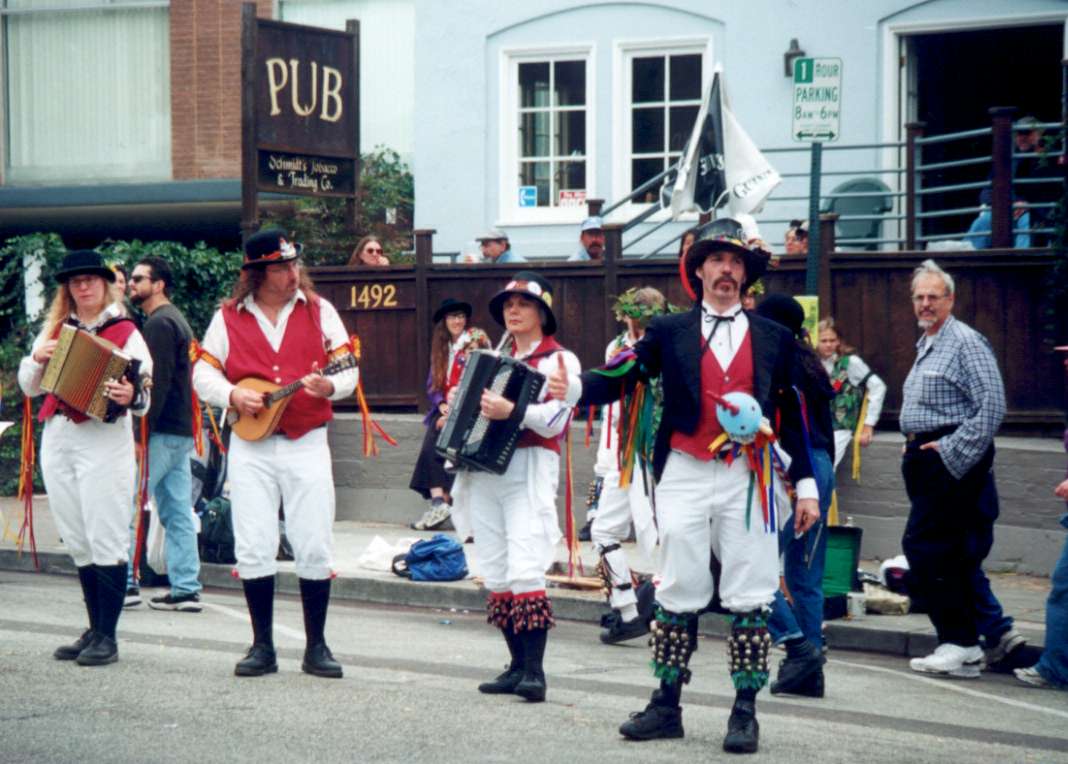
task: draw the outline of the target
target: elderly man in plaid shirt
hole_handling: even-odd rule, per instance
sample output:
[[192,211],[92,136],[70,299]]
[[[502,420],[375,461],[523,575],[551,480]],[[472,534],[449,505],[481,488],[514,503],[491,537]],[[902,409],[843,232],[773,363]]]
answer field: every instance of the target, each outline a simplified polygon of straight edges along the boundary
[[[912,670],[943,676],[978,678],[984,653],[979,645],[980,631],[992,603],[1001,614],[980,566],[993,542],[993,525],[999,510],[992,468],[994,453],[993,438],[1006,412],[1003,382],[989,343],[980,333],[953,317],[954,280],[932,260],[925,261],[915,270],[912,282],[913,308],[924,334],[917,343],[917,357],[905,383],[900,425],[907,438],[901,467],[912,506],[902,542],[910,567],[910,593],[924,601],[940,642],[933,654],[910,661]],[[1019,636],[1011,626],[1011,619],[999,618],[1009,624],[1003,638],[986,634],[993,650],[1010,648],[1005,642]]]

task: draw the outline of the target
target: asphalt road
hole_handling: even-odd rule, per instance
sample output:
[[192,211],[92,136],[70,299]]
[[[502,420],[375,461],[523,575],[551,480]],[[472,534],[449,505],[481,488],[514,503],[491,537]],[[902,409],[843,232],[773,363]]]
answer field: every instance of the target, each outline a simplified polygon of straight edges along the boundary
[[[164,613],[141,608],[125,612],[120,623],[120,662],[103,668],[85,668],[51,659],[52,648],[78,635],[84,618],[78,587],[72,578],[0,571],[0,762],[336,762],[550,762],[731,760],[719,749],[732,697],[722,641],[704,638],[691,663],[695,679],[683,694],[685,739],[639,743],[624,742],[615,731],[630,711],[642,708],[653,685],[642,639],[621,647],[601,646],[591,625],[565,622],[551,633],[547,659],[549,698],[544,704],[478,694],[476,684],[498,673],[506,659],[503,642],[481,614],[338,603],[331,610],[327,631],[333,651],[346,668],[343,680],[318,679],[299,672],[304,638],[298,599],[278,597],[275,634],[281,672],[264,678],[234,678],[231,670],[250,640],[244,601],[237,592],[209,591],[201,614]],[[761,762],[1068,762],[1068,693],[1029,689],[1002,675],[971,681],[945,681],[911,674],[903,659],[839,651],[827,665],[828,697],[820,701],[760,695]]]

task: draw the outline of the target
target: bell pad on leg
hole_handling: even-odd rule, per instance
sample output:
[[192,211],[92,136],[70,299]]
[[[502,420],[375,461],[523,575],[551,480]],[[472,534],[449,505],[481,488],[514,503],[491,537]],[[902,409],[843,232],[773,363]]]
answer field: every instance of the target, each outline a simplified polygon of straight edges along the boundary
[[513,597],[511,592],[491,592],[487,600],[487,622],[492,625],[503,630],[511,627],[513,604]]
[[767,614],[762,610],[755,610],[750,612],[733,614],[731,621],[731,631],[727,638],[728,663],[732,681],[736,689],[746,689],[759,690],[767,683],[769,675],[768,657],[772,639],[767,628]]
[[669,612],[658,606],[655,618],[651,624],[651,636],[649,642],[653,655],[651,664],[655,676],[668,685],[673,685],[678,682],[685,684],[690,681],[691,673],[688,667],[689,660],[697,646],[696,631],[697,615],[693,613],[678,614]]
[[542,591],[532,592],[515,595],[513,600],[512,611],[513,628],[516,633],[536,630],[553,628],[555,624],[551,602],[543,590]]

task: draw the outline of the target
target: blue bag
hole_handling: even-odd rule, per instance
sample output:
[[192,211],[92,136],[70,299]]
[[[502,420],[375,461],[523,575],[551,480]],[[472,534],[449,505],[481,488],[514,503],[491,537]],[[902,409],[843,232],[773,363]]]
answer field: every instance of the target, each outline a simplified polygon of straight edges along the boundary
[[468,573],[463,547],[459,542],[443,534],[436,534],[432,539],[415,542],[406,554],[394,558],[392,568],[394,573],[403,577],[410,578],[414,581],[451,581],[465,578]]

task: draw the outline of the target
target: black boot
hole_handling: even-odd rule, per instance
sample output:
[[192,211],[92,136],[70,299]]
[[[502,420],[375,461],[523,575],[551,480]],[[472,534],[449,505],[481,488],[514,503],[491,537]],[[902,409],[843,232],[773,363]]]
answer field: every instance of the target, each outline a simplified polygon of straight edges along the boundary
[[514,693],[523,676],[524,670],[524,659],[523,642],[519,635],[515,634],[511,625],[507,624],[500,629],[507,644],[511,660],[508,669],[489,682],[484,682],[477,687],[479,691],[486,694],[509,694]]
[[242,581],[253,630],[254,642],[245,657],[235,665],[235,676],[261,676],[265,674],[277,672],[278,669],[272,634],[273,618],[273,601],[275,581],[274,575],[255,579],[246,579]]
[[523,658],[523,676],[513,691],[530,702],[541,702],[545,700],[546,692],[546,681],[543,669],[543,661],[547,640],[548,628],[528,629],[518,635],[522,642]]
[[629,719],[620,726],[619,733],[628,739],[638,741],[666,738],[682,738],[684,734],[681,718],[682,709],[679,704],[681,696],[681,683],[676,681],[670,685],[662,680],[659,689],[654,692],[649,703],[643,711],[631,713]]
[[341,664],[334,659],[325,641],[324,633],[331,586],[330,579],[312,580],[299,578],[307,643],[302,665],[302,671],[317,676],[329,678],[341,678],[343,673]]
[[95,634],[96,614],[96,595],[97,585],[95,568],[91,565],[78,567],[78,575],[88,616],[89,626],[74,643],[58,647],[53,654],[54,658],[58,660],[75,660],[82,651],[91,644]]
[[127,569],[127,564],[105,566],[95,564],[96,582],[96,621],[93,639],[79,654],[76,659],[79,665],[88,666],[98,666],[116,662],[118,658],[116,635],[117,623],[122,610],[125,596]]
[[759,728],[755,713],[755,699],[748,699],[743,696],[744,691],[740,691],[736,699],[729,718],[727,733],[723,741],[723,751],[734,753],[754,753],[758,750]]
[[771,685],[771,694],[792,694],[810,697],[823,697],[824,687],[822,667],[825,659],[818,647],[803,638],[791,640],[786,642],[787,657],[781,662],[777,678]]

